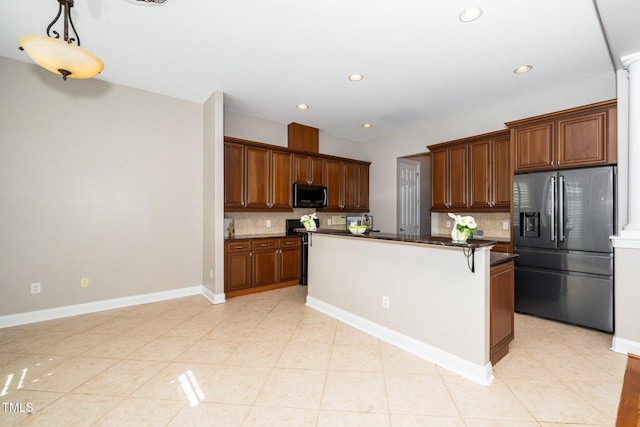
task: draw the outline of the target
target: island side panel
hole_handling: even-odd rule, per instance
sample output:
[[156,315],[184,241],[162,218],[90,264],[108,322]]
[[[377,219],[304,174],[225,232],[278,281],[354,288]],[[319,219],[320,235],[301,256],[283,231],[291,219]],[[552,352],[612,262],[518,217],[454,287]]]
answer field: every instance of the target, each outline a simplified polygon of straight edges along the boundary
[[[404,243],[329,235],[314,234],[309,252],[309,273],[308,296],[444,351],[479,366],[489,365],[489,248],[477,248],[475,255],[475,273],[471,272],[461,248],[433,245]],[[389,296],[389,310],[382,307],[382,296]]]

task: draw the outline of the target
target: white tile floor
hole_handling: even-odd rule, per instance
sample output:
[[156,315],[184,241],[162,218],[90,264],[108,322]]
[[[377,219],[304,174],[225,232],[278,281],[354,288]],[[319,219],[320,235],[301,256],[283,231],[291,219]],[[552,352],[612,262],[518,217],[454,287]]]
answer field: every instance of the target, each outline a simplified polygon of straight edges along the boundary
[[[214,306],[200,296],[144,305],[4,329],[0,329],[0,425],[85,426],[413,426],[503,426],[614,425],[627,357],[610,351],[611,335],[516,314],[516,337],[507,356],[494,367],[495,380],[489,388],[478,385],[304,306],[306,288],[298,286],[230,299],[224,304]],[[27,413],[27,403],[34,409]]]

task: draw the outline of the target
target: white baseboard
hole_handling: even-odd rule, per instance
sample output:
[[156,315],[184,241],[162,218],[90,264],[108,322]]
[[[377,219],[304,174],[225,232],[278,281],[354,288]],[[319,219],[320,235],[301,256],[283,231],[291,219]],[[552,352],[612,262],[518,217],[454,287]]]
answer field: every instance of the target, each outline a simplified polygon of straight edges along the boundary
[[432,346],[351,313],[344,310],[311,297],[307,296],[307,306],[330,316],[404,350],[423,359],[438,365],[450,371],[481,385],[489,386],[494,379],[491,362],[485,366],[477,365],[452,354]]
[[614,336],[612,340],[612,345],[611,350],[619,353],[626,354],[630,354],[640,355],[640,343],[633,341],[621,338]]
[[[54,308],[22,313],[0,316],[0,328],[8,327],[43,321],[91,313],[136,305],[149,303],[202,294],[215,304],[205,293],[203,285],[184,288],[119,298]],[[224,293],[222,296],[224,303]]]
[[202,290],[202,295],[206,298],[213,304],[219,304],[224,303],[226,302],[226,298],[224,293],[220,294],[216,294],[210,290],[210,289],[203,285]]

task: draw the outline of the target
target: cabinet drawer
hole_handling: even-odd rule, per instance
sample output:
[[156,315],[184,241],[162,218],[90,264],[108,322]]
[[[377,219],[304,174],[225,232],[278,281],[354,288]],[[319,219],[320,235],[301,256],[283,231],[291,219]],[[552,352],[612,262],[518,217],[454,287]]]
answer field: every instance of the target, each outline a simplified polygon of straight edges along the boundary
[[300,247],[301,245],[301,239],[298,237],[295,238],[283,239],[280,242],[280,248],[289,248]]
[[251,242],[249,239],[248,241],[242,242],[231,242],[227,243],[227,251],[230,252],[235,252],[250,251],[251,249]]
[[253,241],[253,245],[252,246],[253,250],[264,250],[273,248],[277,248],[279,247],[278,242],[279,244],[279,239],[258,239]]

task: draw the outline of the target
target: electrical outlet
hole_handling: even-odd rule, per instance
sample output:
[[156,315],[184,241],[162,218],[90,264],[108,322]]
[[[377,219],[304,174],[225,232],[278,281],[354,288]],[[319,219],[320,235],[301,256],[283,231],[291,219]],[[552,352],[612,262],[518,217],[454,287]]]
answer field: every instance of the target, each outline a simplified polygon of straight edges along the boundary
[[37,294],[41,292],[41,283],[31,283],[31,294]]
[[269,228],[272,226],[271,220],[266,220],[266,227]]
[[503,221],[503,222],[502,226],[503,230],[508,230],[509,228],[509,221]]
[[213,279],[213,275],[214,275],[213,269],[210,269],[210,278]]
[[81,288],[85,288],[89,287],[89,278],[87,277],[82,277],[80,282],[80,286]]
[[452,221],[448,220],[446,222],[446,227],[449,228],[451,227],[451,222]]
[[385,309],[389,309],[390,301],[388,296],[383,296],[382,299],[382,307]]
[[327,220],[327,224],[328,226],[332,225],[332,220],[330,219]]

